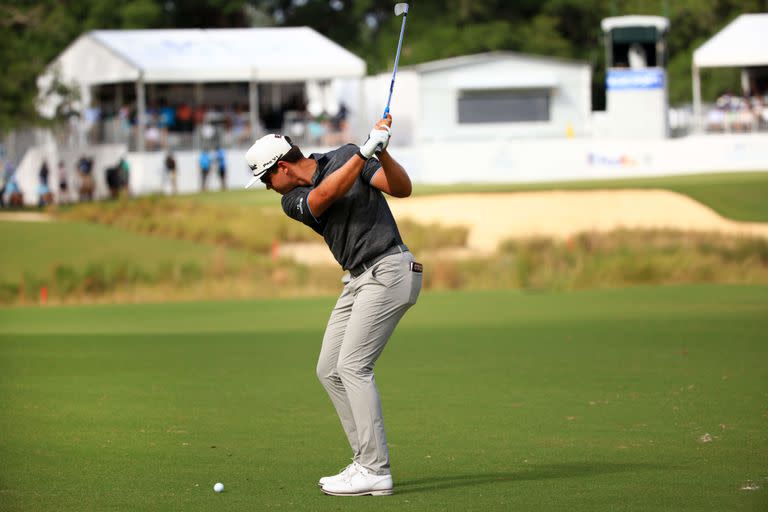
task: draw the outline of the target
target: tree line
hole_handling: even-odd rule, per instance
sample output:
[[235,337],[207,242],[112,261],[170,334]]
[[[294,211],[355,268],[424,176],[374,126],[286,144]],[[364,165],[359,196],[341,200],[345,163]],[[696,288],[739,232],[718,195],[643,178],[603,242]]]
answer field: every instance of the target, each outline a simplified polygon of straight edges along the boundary
[[[52,60],[82,33],[97,29],[177,28],[212,28],[278,26],[310,26],[361,57],[367,62],[369,74],[386,70],[392,67],[400,22],[393,14],[394,0],[130,0],[123,2],[108,0],[39,0],[35,2],[0,0],[0,27],[4,35],[0,50],[3,73],[0,79],[0,133],[39,122],[35,108],[37,92],[36,78]],[[601,38],[600,22],[604,17],[631,14],[665,15],[670,20],[668,77],[670,102],[674,105],[691,102],[691,60],[693,51],[739,14],[768,11],[768,0],[446,0],[439,1],[413,0],[401,62],[406,65],[473,53],[504,50],[581,60],[593,65],[593,107],[600,110],[604,105],[605,53]],[[705,100],[711,100],[726,89],[739,90],[739,70],[707,70],[703,75],[703,95]]]

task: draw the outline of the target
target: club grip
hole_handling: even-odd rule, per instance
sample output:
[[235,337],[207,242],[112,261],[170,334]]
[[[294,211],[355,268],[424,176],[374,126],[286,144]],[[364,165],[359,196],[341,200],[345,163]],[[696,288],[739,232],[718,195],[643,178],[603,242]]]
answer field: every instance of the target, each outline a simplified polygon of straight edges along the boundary
[[377,145],[375,150],[374,152],[376,156],[379,156],[383,150],[383,146],[381,143]]

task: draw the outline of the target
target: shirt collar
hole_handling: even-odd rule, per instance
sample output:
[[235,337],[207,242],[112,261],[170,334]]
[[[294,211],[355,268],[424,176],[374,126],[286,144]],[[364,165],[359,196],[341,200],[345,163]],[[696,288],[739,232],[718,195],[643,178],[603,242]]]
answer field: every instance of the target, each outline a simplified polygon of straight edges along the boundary
[[309,158],[316,160],[316,166],[315,170],[311,179],[312,186],[315,186],[320,175],[321,168],[326,164],[327,158],[325,154],[319,153],[312,153]]

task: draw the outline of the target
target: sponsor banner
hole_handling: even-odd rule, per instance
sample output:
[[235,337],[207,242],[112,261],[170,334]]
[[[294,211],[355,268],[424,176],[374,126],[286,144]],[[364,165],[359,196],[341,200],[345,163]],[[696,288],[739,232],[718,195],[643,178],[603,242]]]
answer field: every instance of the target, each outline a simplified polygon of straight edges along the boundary
[[620,167],[624,168],[629,167],[648,166],[653,164],[653,157],[649,154],[630,154],[622,152],[611,152],[589,151],[587,154],[587,165],[593,167]]
[[623,69],[609,69],[606,78],[606,86],[608,90],[619,90],[660,89],[664,87],[665,81],[665,73],[663,69],[657,68],[635,70]]

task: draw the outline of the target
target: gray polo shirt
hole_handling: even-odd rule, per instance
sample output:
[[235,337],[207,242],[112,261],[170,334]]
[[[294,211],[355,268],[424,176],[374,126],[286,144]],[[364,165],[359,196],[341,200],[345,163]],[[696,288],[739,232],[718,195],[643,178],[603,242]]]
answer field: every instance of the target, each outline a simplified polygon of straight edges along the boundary
[[334,257],[345,270],[351,269],[379,255],[391,247],[403,243],[395,221],[382,192],[369,184],[376,172],[382,167],[377,159],[369,159],[351,189],[342,197],[337,200],[318,218],[314,217],[308,206],[307,198],[312,189],[318,186],[326,177],[340,168],[358,151],[358,146],[350,143],[336,150],[325,153],[314,153],[309,157],[317,161],[317,169],[313,176],[311,186],[297,187],[282,196],[282,206],[285,213],[292,218],[305,224],[321,235],[329,247]]

